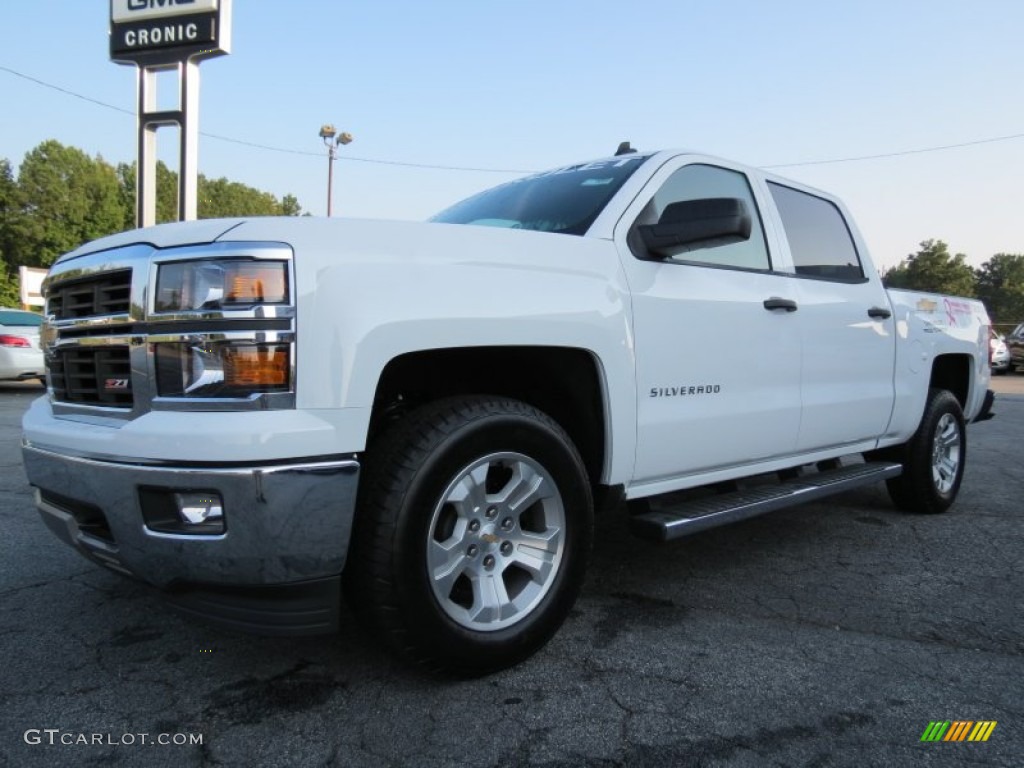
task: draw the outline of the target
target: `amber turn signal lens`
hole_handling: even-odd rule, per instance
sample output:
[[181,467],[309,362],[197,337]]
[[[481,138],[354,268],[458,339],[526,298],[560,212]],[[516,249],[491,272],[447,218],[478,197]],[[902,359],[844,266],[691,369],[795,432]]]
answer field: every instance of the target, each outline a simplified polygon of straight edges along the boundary
[[287,299],[287,289],[283,262],[269,265],[254,263],[236,262],[230,264],[227,272],[228,284],[225,299],[227,303],[281,303]]
[[258,346],[232,346],[223,349],[224,382],[227,387],[282,387],[288,384],[289,361],[287,348],[279,346],[274,347]]

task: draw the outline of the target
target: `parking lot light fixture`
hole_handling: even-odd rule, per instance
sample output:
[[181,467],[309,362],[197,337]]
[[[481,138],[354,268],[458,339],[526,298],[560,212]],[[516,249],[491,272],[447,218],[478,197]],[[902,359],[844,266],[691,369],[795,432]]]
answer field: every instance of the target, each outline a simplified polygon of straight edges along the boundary
[[327,201],[327,216],[330,217],[332,213],[333,164],[336,157],[337,147],[349,144],[353,141],[353,137],[350,133],[344,132],[337,132],[335,128],[332,124],[325,124],[321,126],[319,134],[328,150],[329,169],[328,174]]

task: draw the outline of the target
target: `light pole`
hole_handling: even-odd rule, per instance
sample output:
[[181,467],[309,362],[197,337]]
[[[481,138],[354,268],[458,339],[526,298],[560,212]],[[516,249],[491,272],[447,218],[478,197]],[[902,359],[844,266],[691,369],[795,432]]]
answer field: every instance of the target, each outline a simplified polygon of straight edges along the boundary
[[327,201],[327,216],[330,217],[332,213],[333,164],[336,157],[337,147],[340,145],[346,145],[352,142],[353,138],[351,134],[346,132],[338,133],[333,125],[326,124],[321,127],[319,134],[328,150],[329,169],[328,174]]

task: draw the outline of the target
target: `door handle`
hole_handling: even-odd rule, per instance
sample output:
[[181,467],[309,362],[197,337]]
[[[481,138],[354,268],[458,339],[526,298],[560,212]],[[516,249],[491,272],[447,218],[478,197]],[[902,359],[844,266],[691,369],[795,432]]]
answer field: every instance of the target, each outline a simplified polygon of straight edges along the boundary
[[799,308],[795,301],[778,297],[771,297],[763,301],[763,305],[766,310],[770,310],[783,309],[788,312],[795,312]]
[[867,314],[872,318],[877,319],[888,319],[893,314],[889,309],[875,306],[867,310]]

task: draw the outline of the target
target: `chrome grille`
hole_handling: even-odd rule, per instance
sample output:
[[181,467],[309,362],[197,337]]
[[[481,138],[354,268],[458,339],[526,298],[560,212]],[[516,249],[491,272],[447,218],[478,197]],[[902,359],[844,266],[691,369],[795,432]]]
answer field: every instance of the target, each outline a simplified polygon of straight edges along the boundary
[[128,269],[103,274],[86,278],[51,284],[47,289],[47,313],[57,320],[77,319],[129,313],[132,272]]
[[[129,421],[153,411],[233,411],[295,408],[295,321],[294,279],[291,248],[271,243],[233,242],[198,244],[160,249],[148,244],[138,243],[59,260],[51,269],[44,288],[47,301],[47,316],[41,335],[46,357],[52,413],[109,425],[112,419]],[[288,261],[288,304],[171,312],[156,311],[151,293],[159,267],[179,261],[203,260],[207,258]],[[286,391],[263,391],[247,396],[200,397],[188,392],[160,393],[156,354],[163,345],[214,345],[287,344],[289,385]]]
[[128,346],[103,346],[99,347],[79,347],[57,351],[49,360],[49,380],[55,401],[76,404],[131,408],[133,404],[129,350]]

